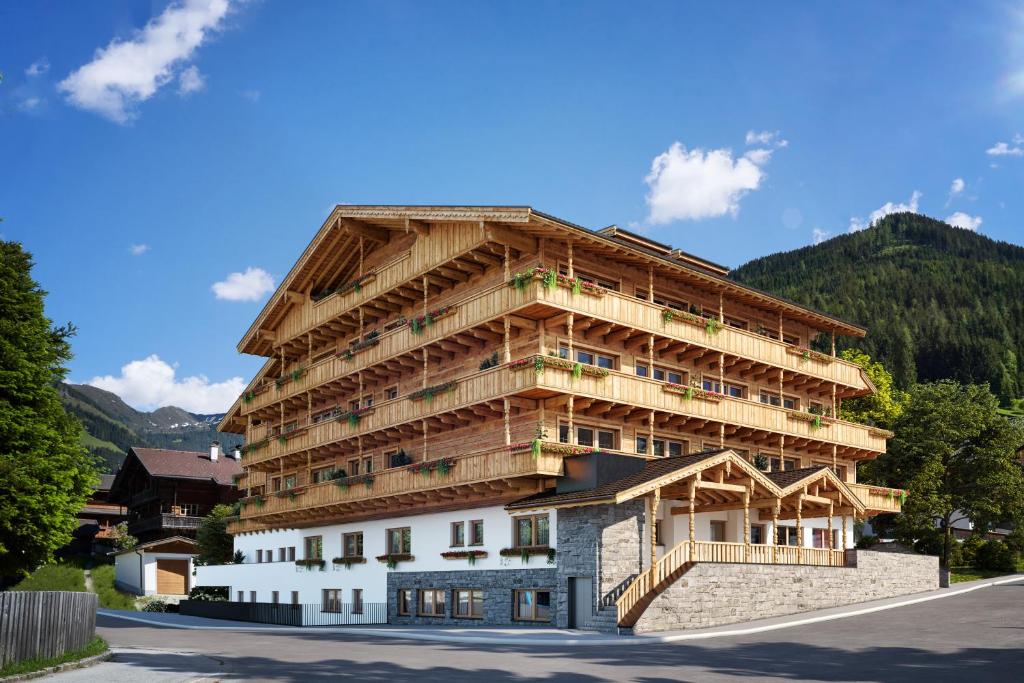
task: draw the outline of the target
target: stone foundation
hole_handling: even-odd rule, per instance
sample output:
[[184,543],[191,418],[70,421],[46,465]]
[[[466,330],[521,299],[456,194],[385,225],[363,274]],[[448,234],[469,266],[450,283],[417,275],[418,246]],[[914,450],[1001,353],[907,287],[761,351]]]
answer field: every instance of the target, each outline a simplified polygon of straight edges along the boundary
[[655,598],[634,627],[635,633],[672,630],[699,629],[846,605],[933,590],[939,587],[938,557],[853,550],[848,553],[849,567],[823,567],[788,565],[728,564],[698,563],[667,589]]
[[[392,624],[451,625],[479,626],[486,625],[532,625],[549,627],[558,621],[561,602],[558,597],[558,583],[555,567],[547,567],[545,557],[533,557],[531,561],[545,567],[499,570],[468,570],[433,572],[389,572],[387,578],[388,621]],[[532,589],[549,590],[552,594],[552,623],[514,621],[514,593],[515,589]],[[454,616],[454,589],[482,590],[484,615],[482,619],[468,619]],[[419,598],[418,589],[442,589],[446,591],[446,617],[422,617],[415,614]],[[399,589],[413,589],[412,615],[398,615],[397,598]],[[520,563],[519,559],[514,557],[513,562]]]

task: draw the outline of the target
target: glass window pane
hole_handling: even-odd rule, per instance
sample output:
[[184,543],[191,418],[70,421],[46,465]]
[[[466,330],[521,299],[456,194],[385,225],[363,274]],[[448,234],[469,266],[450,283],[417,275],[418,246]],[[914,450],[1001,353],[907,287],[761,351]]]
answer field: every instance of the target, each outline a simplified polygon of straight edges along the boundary
[[714,391],[714,385],[712,381],[706,379],[702,381],[702,388],[706,391]]
[[519,591],[518,596],[517,613],[519,617],[525,619],[532,618],[533,614],[533,593],[530,591]]
[[635,365],[635,375],[642,377],[648,377],[648,370],[647,366],[641,365]]
[[537,545],[548,545],[549,541],[549,525],[547,516],[537,518]]
[[457,593],[457,614],[463,616],[468,616],[470,613],[470,591],[460,590]]
[[655,439],[653,443],[653,449],[654,455],[660,456],[664,456],[665,450],[665,444],[664,440],[659,439]]
[[647,453],[647,437],[636,437],[636,453]]
[[536,596],[536,619],[541,620],[550,621],[551,617],[551,608],[550,591],[537,591]]
[[681,442],[669,442],[669,456],[680,456],[683,454]]
[[592,428],[579,427],[577,430],[577,442],[579,445],[592,446],[594,445],[594,432]]
[[675,384],[682,384],[682,377],[681,373],[672,372],[668,372],[668,381]]
[[653,374],[655,380],[664,381],[665,377],[665,372],[663,369],[655,367],[654,372],[654,376]]
[[483,617],[483,593],[475,590],[472,594],[472,616]]
[[609,431],[598,431],[598,444],[600,448],[610,449],[614,449],[614,433]]
[[568,443],[569,439],[569,432],[568,425],[559,425],[559,443]]
[[577,361],[584,364],[594,365],[594,356],[592,353],[581,351],[576,352],[577,357]]
[[569,353],[568,347],[563,346],[558,349],[558,353],[559,357],[564,359],[568,359]]
[[518,545],[532,545],[532,520],[528,518],[520,519],[516,520],[517,530]]
[[597,360],[597,365],[602,368],[607,369],[614,369],[614,361],[612,358],[604,356],[599,356]]

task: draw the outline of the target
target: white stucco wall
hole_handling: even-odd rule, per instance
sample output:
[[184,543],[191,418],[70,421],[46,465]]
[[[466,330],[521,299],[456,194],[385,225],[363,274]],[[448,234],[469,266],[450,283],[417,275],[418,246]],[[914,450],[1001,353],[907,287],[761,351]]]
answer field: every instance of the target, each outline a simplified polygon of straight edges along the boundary
[[115,581],[118,587],[125,591],[131,592],[135,594],[141,594],[140,565],[140,556],[133,552],[119,554],[115,556]]
[[138,554],[134,552],[121,553],[115,557],[115,580],[123,590],[129,591],[139,595],[153,595],[157,593],[157,560],[162,559],[188,560],[188,565],[186,593],[194,584],[192,555],[175,553],[151,553],[143,551],[142,560],[142,583],[140,583],[140,559]]
[[[386,553],[386,529],[409,526],[411,530],[411,551],[416,560],[397,564],[396,572],[417,572],[523,568],[519,558],[501,558],[499,551],[512,545],[513,516],[499,506],[306,528],[247,533],[235,536],[234,547],[245,554],[246,560],[242,565],[198,566],[194,585],[230,586],[230,600],[237,600],[238,591],[244,591],[245,600],[250,600],[250,591],[256,591],[257,602],[271,602],[271,591],[278,591],[280,602],[290,602],[292,591],[299,591],[299,603],[320,604],[323,589],[342,589],[345,602],[351,599],[351,589],[362,589],[365,602],[384,602],[387,598],[387,567],[375,558]],[[279,548],[296,547],[296,559],[303,559],[304,537],[320,535],[323,540],[324,571],[296,567],[293,562],[277,562]],[[362,532],[366,564],[353,564],[350,568],[332,565],[331,559],[343,556],[342,539],[344,533]],[[469,542],[469,521],[484,519],[484,544],[477,546],[450,547],[450,523],[457,521],[465,522],[465,539]],[[485,550],[489,555],[471,565],[465,560],[445,560],[439,554],[451,550]],[[548,511],[550,547],[556,547],[556,510]],[[256,563],[256,549],[273,550],[274,562]],[[534,557],[530,562],[538,567],[547,567],[545,557]]]

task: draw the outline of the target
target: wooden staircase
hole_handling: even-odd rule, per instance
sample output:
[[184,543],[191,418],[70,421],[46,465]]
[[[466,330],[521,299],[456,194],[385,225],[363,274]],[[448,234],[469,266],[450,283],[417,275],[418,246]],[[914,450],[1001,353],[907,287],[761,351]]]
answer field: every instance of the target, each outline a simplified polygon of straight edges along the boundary
[[681,576],[694,564],[690,559],[691,541],[683,541],[667,551],[655,565],[639,574],[615,602],[619,628],[632,628],[655,597],[663,591]]

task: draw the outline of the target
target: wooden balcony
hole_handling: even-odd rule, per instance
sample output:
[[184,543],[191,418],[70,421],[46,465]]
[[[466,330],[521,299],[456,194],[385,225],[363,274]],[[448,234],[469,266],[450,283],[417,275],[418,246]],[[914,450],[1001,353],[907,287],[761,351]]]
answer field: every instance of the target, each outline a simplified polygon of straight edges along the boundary
[[197,529],[203,517],[166,514],[159,514],[137,520],[129,523],[128,532],[134,535],[140,533],[157,530],[172,530],[189,532]]
[[900,513],[902,508],[902,501],[906,495],[903,490],[865,484],[848,484],[851,492],[858,496],[870,515],[885,513]]
[[486,501],[493,504],[523,497],[537,491],[543,480],[562,475],[563,455],[545,452],[536,457],[528,450],[511,451],[507,446],[453,457],[444,468],[437,467],[426,475],[406,465],[344,480],[319,483],[282,493],[262,496],[259,503],[250,498],[244,502],[239,522],[231,526],[231,533],[254,530],[258,524],[299,526],[322,523],[327,519],[362,519],[393,514],[406,510],[426,511],[456,508],[474,501]]

